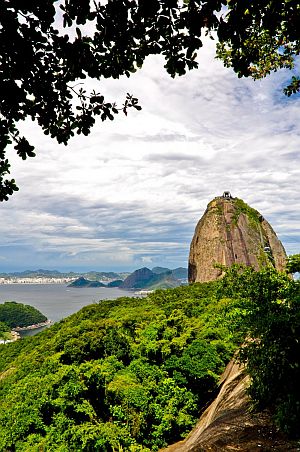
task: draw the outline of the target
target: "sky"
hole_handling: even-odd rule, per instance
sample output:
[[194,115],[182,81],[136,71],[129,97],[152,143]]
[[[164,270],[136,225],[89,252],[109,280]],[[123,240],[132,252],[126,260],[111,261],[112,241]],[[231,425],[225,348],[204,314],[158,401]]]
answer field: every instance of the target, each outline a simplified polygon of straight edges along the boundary
[[110,100],[122,104],[127,92],[138,98],[143,111],[129,111],[128,116],[120,115],[112,122],[97,122],[90,136],[75,136],[66,147],[44,135],[35,123],[23,122],[21,129],[32,144],[36,146],[37,156],[23,162],[12,149],[8,151],[12,164],[12,174],[21,190],[1,205],[2,219],[0,227],[0,271],[5,272],[42,268],[66,271],[106,270],[131,271],[144,266],[151,268],[157,265],[171,268],[187,266],[190,243],[197,223],[211,200],[227,189],[256,209],[270,222],[289,254],[300,253],[300,202],[299,193],[300,167],[300,96],[286,98],[281,90],[292,75],[287,71],[280,71],[261,81],[238,79],[231,69],[224,68],[221,62],[214,59],[214,42],[209,40],[198,54],[199,68],[173,80],[163,68],[163,57],[151,57],[146,60],[144,67],[130,78],[123,77],[118,80],[86,81],[87,88],[100,91]]

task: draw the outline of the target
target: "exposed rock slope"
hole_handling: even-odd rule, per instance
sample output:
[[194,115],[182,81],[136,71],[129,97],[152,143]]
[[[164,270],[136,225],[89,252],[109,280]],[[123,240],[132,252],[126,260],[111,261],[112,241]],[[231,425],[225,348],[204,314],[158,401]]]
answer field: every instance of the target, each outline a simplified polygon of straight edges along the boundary
[[203,282],[217,279],[223,273],[219,268],[215,268],[213,264],[221,264],[225,266],[230,266],[236,263],[252,266],[257,270],[262,266],[270,263],[279,271],[283,270],[286,260],[286,252],[271,226],[258,211],[250,207],[240,199],[234,198],[217,197],[209,203],[207,209],[197,225],[190,249],[189,264],[189,282]]
[[244,372],[243,368],[231,361],[227,367],[224,373],[220,384],[221,388],[217,397],[202,415],[198,423],[186,439],[164,449],[164,452],[225,452],[236,451],[251,452],[260,451],[269,452],[273,451],[282,452],[295,452],[299,450],[297,443],[289,440],[274,427],[267,412],[253,413],[251,408],[246,390],[249,382],[249,378]]

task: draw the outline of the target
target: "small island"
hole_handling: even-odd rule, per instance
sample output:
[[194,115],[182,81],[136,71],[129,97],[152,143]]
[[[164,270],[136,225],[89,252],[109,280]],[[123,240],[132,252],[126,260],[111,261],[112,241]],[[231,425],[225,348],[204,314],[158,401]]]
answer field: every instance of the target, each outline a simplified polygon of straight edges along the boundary
[[123,280],[119,279],[115,280],[114,280],[108,283],[107,286],[107,287],[112,288],[116,288],[120,287],[123,283]]
[[106,287],[105,284],[102,283],[98,281],[94,281],[83,278],[85,277],[80,277],[68,285],[67,287],[81,288],[92,287]]

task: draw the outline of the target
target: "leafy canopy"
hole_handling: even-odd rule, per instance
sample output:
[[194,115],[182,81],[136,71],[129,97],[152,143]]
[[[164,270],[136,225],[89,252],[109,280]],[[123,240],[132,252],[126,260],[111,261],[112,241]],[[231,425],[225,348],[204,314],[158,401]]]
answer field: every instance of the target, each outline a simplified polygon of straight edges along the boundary
[[33,451],[43,450],[98,451],[112,452],[116,450],[154,452],[167,445],[186,436],[217,387],[218,379],[242,338],[232,332],[232,324],[236,322],[239,313],[232,300],[215,298],[215,283],[154,292],[148,299],[127,298],[90,305],[38,335],[15,343],[1,346],[0,369],[0,450]]
[[274,420],[281,430],[299,438],[300,399],[300,389],[299,385],[300,373],[300,283],[291,279],[286,273],[279,273],[271,266],[256,273],[252,268],[242,269],[236,266],[227,272],[220,284],[220,293],[224,296],[236,297],[240,300],[241,314],[238,329],[242,335],[249,338],[239,351],[239,358],[246,366],[252,381],[250,388],[250,394],[256,405],[261,409],[268,408],[273,414]]
[[[99,1],[64,0],[8,1],[0,0],[0,60],[1,64],[0,83],[1,94],[0,109],[0,200],[5,200],[18,189],[15,180],[6,178],[10,171],[10,164],[4,152],[8,144],[13,143],[17,154],[23,159],[35,156],[34,148],[18,130],[18,123],[28,117],[37,122],[44,132],[65,145],[75,133],[88,135],[97,118],[113,120],[115,115],[122,111],[126,114],[129,107],[140,109],[137,99],[128,93],[122,106],[106,101],[100,92],[87,93],[78,83],[87,77],[96,79],[128,76],[140,68],[148,55],[161,54],[166,58],[165,68],[172,77],[198,67],[196,59],[197,51],[203,46],[203,35],[216,32],[219,40],[218,55],[227,66],[232,66],[239,76],[263,77],[271,71],[283,67],[292,68],[299,51],[299,36],[300,8],[297,0],[273,1],[259,0],[252,2],[248,0],[191,0],[184,2],[177,0],[110,0],[105,4]],[[300,80],[294,77],[286,91],[287,95],[300,90]],[[92,31],[90,35],[84,35],[82,29],[85,24]],[[60,27],[56,25],[61,15],[63,23]]]
[[299,383],[300,373],[300,283],[270,267],[257,272],[250,268],[235,266],[228,270],[221,281],[155,292],[145,299],[125,298],[91,305],[34,337],[1,346],[0,365],[0,450],[33,451],[46,450],[109,451],[117,450],[153,452],[184,437],[194,425],[201,411],[216,394],[218,378],[238,347],[243,343],[238,358],[245,363],[252,380],[250,394],[258,406],[271,409],[279,428],[299,437],[300,397]]
[[0,322],[4,322],[4,323],[11,328],[20,327],[25,327],[46,321],[48,318],[35,308],[29,305],[26,305],[12,301],[7,301],[0,305]]
[[[256,79],[264,77],[272,71],[276,71],[281,68],[293,69],[295,65],[295,58],[299,55],[300,45],[299,37],[300,9],[299,1],[293,0],[285,0],[281,1],[273,0],[258,0],[254,2],[249,0],[230,0],[228,4],[228,10],[224,18],[221,18],[218,33],[219,40],[218,49],[218,56],[224,61],[225,65],[233,68],[239,77],[250,76]],[[293,76],[291,82],[284,91],[288,96],[300,90],[300,77]]]
[[300,273],[300,254],[296,254],[288,257],[286,268],[288,273]]

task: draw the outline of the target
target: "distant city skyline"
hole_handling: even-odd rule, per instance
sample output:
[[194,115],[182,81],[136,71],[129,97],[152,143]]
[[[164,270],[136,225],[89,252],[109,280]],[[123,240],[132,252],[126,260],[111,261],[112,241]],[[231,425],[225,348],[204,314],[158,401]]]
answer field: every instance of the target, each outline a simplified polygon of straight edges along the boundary
[[[127,273],[134,272],[137,268],[130,270],[117,270],[113,269],[107,270],[97,270],[92,268],[83,270],[70,270],[66,268],[60,270],[56,268],[38,268],[32,267],[34,268],[29,268],[18,270],[13,270],[5,272],[6,271],[0,271],[0,275],[7,273],[8,275],[17,274],[22,274],[28,271],[29,272],[56,272],[56,271],[63,274],[68,273],[94,273],[92,272],[99,273]],[[160,265],[150,265],[149,268],[151,270],[156,267],[167,268],[170,270],[174,270],[178,268],[183,268],[188,269],[188,265],[184,266],[181,265],[177,267],[163,267]],[[142,266],[147,268],[147,265]],[[0,278],[1,280],[1,275]]]
[[75,136],[66,148],[43,134],[35,124],[26,121],[22,126],[24,133],[36,147],[37,156],[24,162],[11,149],[12,175],[16,180],[21,190],[1,205],[2,217],[0,228],[0,272],[7,272],[41,268],[63,271],[129,271],[146,266],[150,268],[158,265],[171,268],[187,265],[189,246],[197,223],[210,200],[228,190],[260,212],[270,222],[289,254],[299,253],[300,235],[300,203],[298,191],[300,176],[299,154],[300,140],[300,96],[286,98],[281,89],[291,76],[292,72],[283,70],[261,81],[238,79],[232,70],[224,68],[221,62],[214,60],[214,42],[207,42],[199,55],[200,68],[174,80],[165,73],[162,57],[148,58],[143,68],[129,79],[105,80],[98,84],[87,81],[88,86],[102,92],[108,100],[117,101],[120,105],[128,92],[134,94],[144,109],[140,112],[129,112],[127,117],[121,115],[112,122],[98,122],[89,137]]

